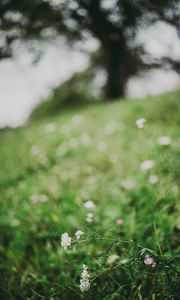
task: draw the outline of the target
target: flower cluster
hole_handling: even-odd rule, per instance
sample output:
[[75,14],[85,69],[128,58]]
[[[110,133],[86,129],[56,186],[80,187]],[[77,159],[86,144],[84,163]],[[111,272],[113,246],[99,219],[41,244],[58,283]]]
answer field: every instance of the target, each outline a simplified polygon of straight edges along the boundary
[[65,233],[61,235],[61,246],[65,249],[63,250],[67,250],[67,248],[71,246],[71,237],[67,234],[69,233]]
[[80,290],[83,292],[88,291],[90,287],[90,276],[88,272],[88,268],[87,266],[83,264],[83,270],[81,275],[80,284]]
[[76,238],[79,240],[81,236],[82,234],[83,236],[84,232],[80,230],[78,230],[75,234]]
[[[61,236],[61,246],[65,249],[63,250],[67,250],[67,248],[71,246],[71,238],[68,233],[63,233]],[[76,230],[75,236],[77,239],[78,240],[80,239],[81,235],[85,234],[84,233],[83,231],[79,230],[77,232]]]

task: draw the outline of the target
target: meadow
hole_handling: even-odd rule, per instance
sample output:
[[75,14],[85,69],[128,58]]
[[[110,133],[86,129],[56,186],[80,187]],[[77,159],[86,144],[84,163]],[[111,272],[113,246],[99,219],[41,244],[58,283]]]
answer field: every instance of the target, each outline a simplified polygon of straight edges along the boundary
[[[25,299],[30,300],[44,299],[55,300],[72,300],[76,299],[93,300],[135,300],[153,300],[178,299],[180,294],[179,276],[180,272],[180,258],[179,254],[180,230],[179,200],[180,140],[179,128],[180,120],[180,90],[159,96],[151,97],[144,100],[122,101],[104,104],[97,104],[82,108],[63,111],[58,115],[33,121],[21,128],[1,130],[0,135],[0,299],[5,300]],[[80,284],[83,264],[88,267],[86,275],[87,291],[81,291]],[[63,233],[68,233],[69,246],[64,247],[61,238]],[[137,128],[136,119],[145,118],[144,129]],[[82,234],[74,234],[80,230]]]

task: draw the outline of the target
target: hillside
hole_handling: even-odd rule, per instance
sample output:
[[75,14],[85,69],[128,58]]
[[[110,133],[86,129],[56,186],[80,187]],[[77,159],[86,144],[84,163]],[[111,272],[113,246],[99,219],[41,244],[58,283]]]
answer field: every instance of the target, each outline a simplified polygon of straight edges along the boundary
[[[179,132],[180,118],[180,90],[157,97],[152,97],[143,101],[122,101],[106,104],[98,104],[68,112],[41,120],[37,120],[22,128],[0,132],[0,275],[0,299],[59,299],[63,300],[84,299],[106,300],[117,299],[125,300],[130,299],[178,299],[179,289],[177,277],[179,234],[180,228],[178,192],[179,171],[180,167],[179,150],[180,136]],[[82,293],[78,287],[83,263],[87,265],[92,279],[91,286],[88,292]],[[82,230],[84,234],[76,245],[75,239],[69,249],[65,251],[60,244],[61,233],[67,232],[72,238],[77,230]],[[147,267],[144,260],[147,254],[153,256],[155,267]],[[138,129],[134,122],[143,116],[146,120],[144,129]],[[162,136],[171,137],[171,145],[162,145]],[[147,160],[151,161],[148,166]]]

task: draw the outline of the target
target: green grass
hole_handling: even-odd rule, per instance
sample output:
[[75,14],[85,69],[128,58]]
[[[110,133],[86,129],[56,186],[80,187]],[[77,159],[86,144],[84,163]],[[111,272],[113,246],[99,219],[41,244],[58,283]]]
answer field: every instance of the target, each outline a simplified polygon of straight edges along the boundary
[[[145,101],[122,101],[103,105],[99,104],[78,110],[62,113],[58,116],[33,122],[24,128],[0,131],[0,299],[57,299],[63,300],[84,299],[88,300],[135,299],[178,299],[178,247],[180,240],[178,236],[180,229],[178,186],[180,164],[179,153],[179,145],[180,137],[178,129],[180,122],[180,91],[149,99]],[[60,235],[67,231],[72,237],[79,228],[85,233],[80,243],[64,251],[60,244]],[[88,265],[93,282],[89,291],[83,294],[79,289],[79,282],[83,263]],[[87,223],[86,218],[87,209],[82,204],[89,199],[95,203],[93,223]],[[143,262],[145,253],[152,254],[157,264],[153,269],[145,266]],[[155,166],[150,170],[143,173],[140,169],[141,161],[155,160]],[[169,136],[173,139],[170,146],[159,146],[158,141],[160,136]],[[135,120],[143,116],[147,120],[144,130],[136,129]],[[119,257],[112,265],[108,265],[108,256],[116,253]],[[151,174],[158,175],[159,182],[153,185],[148,182]],[[52,122],[55,128],[48,134],[46,126]],[[116,220],[120,218],[124,223],[123,227],[116,225]],[[114,125],[114,131],[108,133],[107,124],[112,121],[117,123],[108,126],[110,132]],[[116,268],[124,258],[126,263]],[[80,115],[81,124],[76,124],[79,119],[76,115]],[[129,245],[120,240],[130,241]]]

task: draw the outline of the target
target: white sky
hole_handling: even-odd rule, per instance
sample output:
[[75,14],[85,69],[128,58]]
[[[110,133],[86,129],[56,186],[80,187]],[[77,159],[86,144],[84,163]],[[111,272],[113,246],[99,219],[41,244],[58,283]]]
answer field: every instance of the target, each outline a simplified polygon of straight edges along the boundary
[[55,46],[49,46],[39,63],[35,64],[32,63],[32,57],[25,52],[21,55],[13,59],[10,59],[0,62],[0,127],[5,126],[18,126],[24,122],[34,106],[44,97],[50,92],[51,88],[68,77],[76,70],[84,68],[87,63],[87,57],[83,54],[79,52],[67,52],[67,49],[60,49]]
[[[73,50],[73,51],[68,50],[64,46],[60,48],[56,45],[48,46],[42,59],[36,64],[32,64],[32,58],[26,50],[20,55],[13,59],[4,60],[0,62],[0,127],[9,126],[15,127],[21,125],[25,121],[35,105],[43,98],[47,96],[51,89],[53,87],[69,77],[74,71],[83,69],[88,64],[88,57],[82,52]],[[135,78],[130,81],[128,87],[128,95],[132,97],[143,97],[148,94],[156,94],[173,89],[176,87],[180,86],[180,79],[178,75],[171,71],[156,71],[150,73],[142,78]],[[158,56],[171,53],[174,58],[180,55],[180,42],[177,38],[176,32],[171,28],[166,26],[161,28],[159,32],[156,27],[151,32],[151,37],[146,40],[146,47],[150,53],[152,53]],[[96,43],[92,43],[88,46],[92,49],[95,48]],[[162,35],[158,35],[160,31]],[[149,36],[147,33],[145,36]]]

